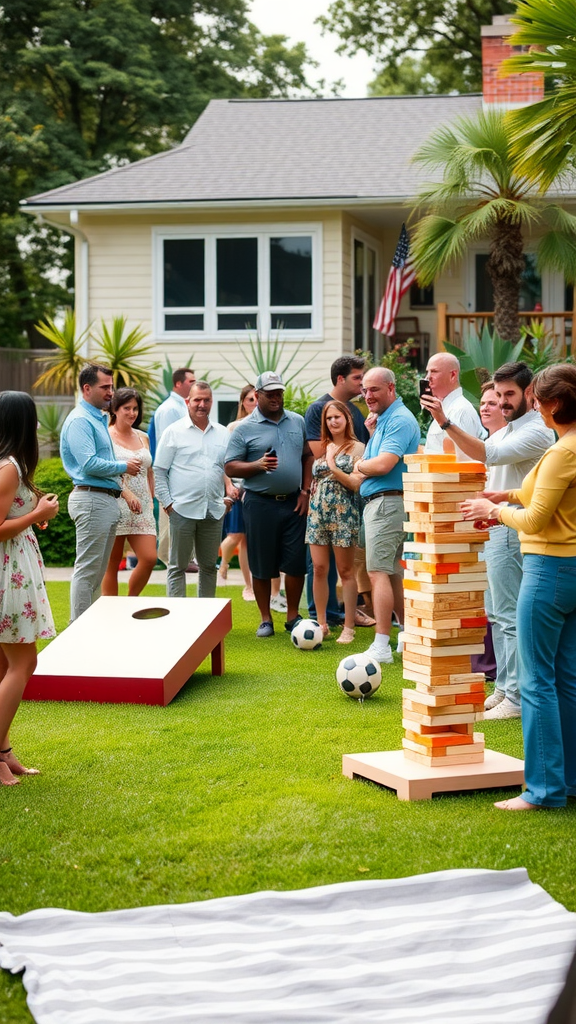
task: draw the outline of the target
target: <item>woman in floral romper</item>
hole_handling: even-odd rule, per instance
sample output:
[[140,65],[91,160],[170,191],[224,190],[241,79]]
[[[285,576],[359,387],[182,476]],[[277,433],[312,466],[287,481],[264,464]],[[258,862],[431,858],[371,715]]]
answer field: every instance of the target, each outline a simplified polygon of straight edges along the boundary
[[34,401],[26,393],[7,391],[0,394],[0,785],[17,785],[19,775],[37,774],[37,770],[24,768],[12,752],[9,737],[9,729],[20,703],[26,685],[36,666],[36,639],[54,637],[55,629],[43,579],[43,563],[32,526],[52,519],[58,513],[58,501],[55,495],[40,495],[32,481],[38,460],[37,415]]

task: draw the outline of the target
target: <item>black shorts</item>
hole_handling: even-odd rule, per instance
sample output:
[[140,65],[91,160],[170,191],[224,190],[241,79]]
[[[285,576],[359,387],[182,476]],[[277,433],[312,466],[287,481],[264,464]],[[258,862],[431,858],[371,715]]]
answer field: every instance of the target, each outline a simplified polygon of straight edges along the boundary
[[247,542],[248,560],[251,573],[255,578],[265,580],[276,578],[282,571],[290,576],[304,576],[306,572],[305,539],[307,514],[300,515],[294,511],[299,495],[299,491],[283,501],[277,501],[271,498],[246,490],[243,503]]

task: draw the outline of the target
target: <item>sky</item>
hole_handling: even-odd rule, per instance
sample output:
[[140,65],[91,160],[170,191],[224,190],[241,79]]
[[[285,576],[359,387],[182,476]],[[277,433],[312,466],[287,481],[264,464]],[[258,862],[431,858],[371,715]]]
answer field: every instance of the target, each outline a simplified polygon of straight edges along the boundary
[[291,42],[305,41],[310,54],[320,65],[313,77],[324,78],[328,83],[343,78],[345,85],[340,95],[350,98],[367,96],[367,83],[375,76],[371,59],[362,54],[352,57],[339,56],[335,51],[340,39],[334,34],[322,34],[319,26],[313,23],[319,15],[327,13],[330,0],[251,0],[251,20],[264,34],[282,34],[288,36]]

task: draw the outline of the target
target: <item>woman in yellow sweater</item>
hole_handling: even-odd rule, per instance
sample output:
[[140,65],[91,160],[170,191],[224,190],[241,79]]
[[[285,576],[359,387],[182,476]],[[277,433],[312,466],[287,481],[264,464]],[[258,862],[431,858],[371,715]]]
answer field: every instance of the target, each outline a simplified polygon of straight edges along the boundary
[[[507,810],[528,810],[565,806],[568,796],[576,796],[576,365],[560,364],[542,370],[533,382],[535,402],[546,425],[556,431],[558,439],[526,477],[520,490],[508,492],[485,492],[484,498],[463,502],[462,509],[466,519],[494,518],[518,531],[523,555],[523,576],[517,608],[518,649],[525,759],[526,790],[523,796],[497,803],[496,807]],[[499,502],[523,507],[509,507]]]

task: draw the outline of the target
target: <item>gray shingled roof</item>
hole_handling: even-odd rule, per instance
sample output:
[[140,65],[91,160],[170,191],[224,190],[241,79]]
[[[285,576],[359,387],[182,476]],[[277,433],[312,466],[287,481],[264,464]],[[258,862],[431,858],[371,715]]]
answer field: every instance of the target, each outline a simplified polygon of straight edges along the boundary
[[410,157],[434,127],[463,115],[474,115],[481,107],[480,95],[451,96],[387,97],[352,100],[212,100],[181,145],[170,151],[30,198],[26,204],[38,207],[97,205],[108,206],[127,203],[182,203],[230,201],[401,198],[412,196],[426,171],[410,163]]

